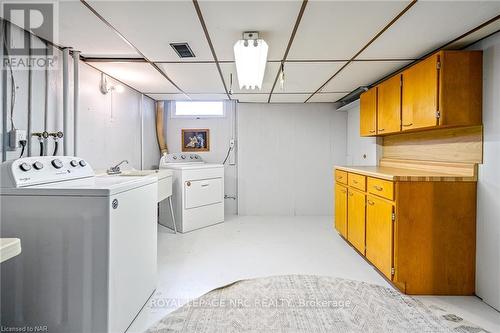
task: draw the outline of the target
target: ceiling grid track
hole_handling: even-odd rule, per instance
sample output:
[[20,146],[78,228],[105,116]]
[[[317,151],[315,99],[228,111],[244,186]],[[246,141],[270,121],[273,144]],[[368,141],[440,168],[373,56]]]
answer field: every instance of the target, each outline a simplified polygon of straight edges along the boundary
[[308,2],[308,0],[303,0],[302,4],[300,9],[293,29],[286,49],[283,57],[280,63],[280,65],[274,81],[268,98],[267,103],[270,103],[274,89],[276,85],[278,79],[283,66],[287,58],[290,49],[294,39],[299,26],[301,20]]
[[217,55],[216,54],[214,47],[209,34],[205,21],[202,14],[201,9],[197,0],[193,0],[193,4],[195,8],[198,17],[206,38],[208,44],[215,62],[218,71],[224,88],[226,94],[229,100],[231,100],[231,95],[230,95],[225,82]]
[[325,82],[313,93],[303,102],[307,103],[313,96],[319,92],[334,78],[341,72],[350,64],[365,50],[377,39],[386,31],[401,17],[412,7],[417,3],[417,0],[414,0],[409,4],[395,17],[380,31],[365,45],[346,63],[338,70]]
[[115,32],[118,36],[138,53],[144,60],[146,62],[154,68],[178,90],[183,94],[190,99],[189,95],[174,82],[159,66],[150,60],[134,45],[120,32],[109,22],[101,15],[89,4],[84,0],[79,1],[88,9],[99,19],[107,26]]

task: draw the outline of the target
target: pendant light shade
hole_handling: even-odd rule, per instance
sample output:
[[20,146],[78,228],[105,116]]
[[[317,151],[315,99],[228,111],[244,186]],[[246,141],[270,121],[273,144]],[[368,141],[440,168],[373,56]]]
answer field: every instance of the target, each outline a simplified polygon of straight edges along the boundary
[[238,79],[240,89],[261,89],[266,65],[267,61],[268,47],[267,43],[262,39],[255,39],[251,40],[245,39],[238,40],[234,46],[234,53]]

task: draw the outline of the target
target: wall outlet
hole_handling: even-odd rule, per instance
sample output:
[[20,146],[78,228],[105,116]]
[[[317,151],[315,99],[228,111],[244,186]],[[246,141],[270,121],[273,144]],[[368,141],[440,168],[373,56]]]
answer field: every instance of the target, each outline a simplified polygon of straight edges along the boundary
[[21,147],[20,142],[21,141],[26,140],[26,130],[14,129],[9,132],[9,146],[11,150],[15,150]]

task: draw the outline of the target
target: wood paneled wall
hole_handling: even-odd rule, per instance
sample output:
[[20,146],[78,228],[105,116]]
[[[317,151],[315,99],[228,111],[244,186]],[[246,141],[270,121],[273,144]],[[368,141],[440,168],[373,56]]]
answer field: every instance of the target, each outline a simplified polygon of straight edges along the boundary
[[398,134],[384,137],[382,141],[382,154],[383,158],[396,159],[402,159],[435,161],[482,163],[483,155],[483,131],[482,126],[440,129],[421,132]]

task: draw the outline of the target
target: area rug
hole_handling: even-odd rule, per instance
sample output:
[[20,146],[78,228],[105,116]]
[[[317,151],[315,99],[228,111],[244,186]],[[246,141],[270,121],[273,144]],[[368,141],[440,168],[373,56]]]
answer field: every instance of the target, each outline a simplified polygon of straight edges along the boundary
[[216,289],[190,302],[168,315],[148,330],[148,333],[159,332],[328,332],[413,332],[417,333],[432,332],[487,332],[480,328],[465,322],[458,317],[444,312],[434,312],[419,301],[390,288],[357,281],[328,277],[301,275],[286,275],[238,281],[230,285]]

